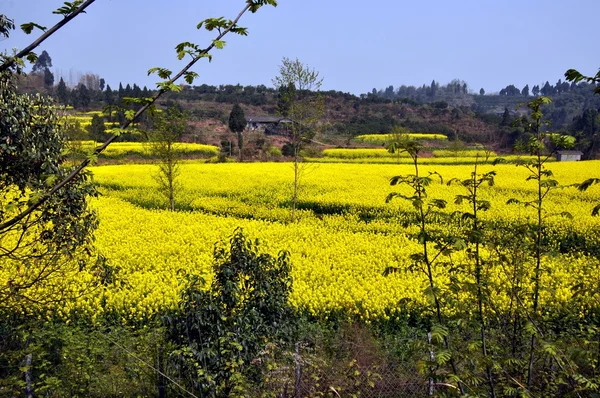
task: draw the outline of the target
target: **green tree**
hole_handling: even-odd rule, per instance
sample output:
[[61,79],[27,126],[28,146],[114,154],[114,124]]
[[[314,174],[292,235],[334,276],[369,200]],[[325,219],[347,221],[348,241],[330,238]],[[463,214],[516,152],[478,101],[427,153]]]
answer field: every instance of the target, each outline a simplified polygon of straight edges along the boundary
[[44,69],[44,85],[46,89],[50,90],[53,88],[54,82],[54,76],[52,72],[48,69]]
[[481,88],[479,93],[480,93],[481,96],[485,95],[485,90],[482,88]]
[[546,82],[542,88],[540,90],[540,94],[543,96],[549,96],[554,94],[554,88],[552,85],[551,86],[547,80]]
[[36,73],[43,72],[51,67],[52,67],[52,60],[48,53],[44,50],[37,59],[32,68],[32,72]]
[[277,258],[265,253],[259,253],[259,244],[248,239],[241,229],[236,229],[227,246],[223,244],[216,247],[214,254],[214,277],[207,291],[204,281],[197,276],[188,276],[186,285],[182,291],[178,313],[166,319],[170,338],[181,347],[172,353],[172,357],[178,362],[188,377],[189,389],[200,392],[200,396],[217,397],[242,396],[240,389],[249,378],[260,382],[260,376],[266,365],[264,361],[268,347],[292,337],[295,332],[293,312],[288,299],[292,289],[291,267],[288,252],[281,252]]
[[[65,282],[73,274],[84,268],[87,262],[84,250],[91,247],[93,232],[97,225],[95,214],[88,207],[87,198],[96,192],[89,179],[89,173],[80,173],[68,184],[59,189],[33,212],[26,217],[17,217],[29,207],[31,201],[43,195],[53,183],[66,177],[72,170],[66,165],[63,124],[56,113],[54,103],[45,97],[18,94],[16,87],[16,75],[10,71],[0,72],[0,133],[0,226],[0,271],[12,276],[8,283],[0,285],[0,312],[7,311],[30,313],[40,306],[70,297],[85,287],[65,286]],[[78,264],[79,259],[83,260],[83,264]],[[7,220],[15,220],[7,224]]]
[[91,102],[91,98],[88,88],[83,84],[79,84],[78,88],[72,92],[73,97],[74,97],[73,101],[73,105],[76,109],[81,108],[85,109],[88,108]]
[[104,92],[104,101],[106,105],[113,105],[114,103],[114,95],[113,91],[110,86],[111,85],[107,85],[106,88],[106,90]]
[[305,143],[313,139],[316,133],[319,121],[324,111],[324,99],[319,92],[323,80],[317,71],[297,59],[293,60],[284,57],[279,68],[279,75],[273,79],[274,86],[280,88],[280,104],[279,109],[281,114],[289,119],[285,129],[289,143],[293,147],[294,175],[292,210],[292,222],[295,221],[301,170],[299,165],[300,159],[300,150]]
[[67,105],[69,101],[69,92],[65,83],[62,77],[61,78],[57,87],[56,93],[59,103],[63,105]]
[[[464,396],[464,387],[459,378],[458,369],[450,343],[447,321],[444,317],[443,304],[441,297],[441,290],[436,269],[440,264],[440,255],[449,255],[457,245],[455,240],[437,236],[432,229],[432,218],[440,216],[439,211],[446,208],[447,201],[429,197],[427,191],[429,186],[433,184],[433,177],[443,178],[437,173],[432,171],[426,177],[420,173],[419,164],[419,158],[424,149],[423,143],[405,137],[391,144],[387,148],[390,153],[405,152],[411,157],[414,168],[414,174],[395,176],[391,178],[389,185],[408,188],[409,194],[405,194],[401,192],[391,192],[386,199],[386,204],[396,198],[403,199],[411,203],[416,212],[415,216],[419,230],[416,239],[421,246],[421,251],[411,256],[413,263],[408,267],[410,271],[422,272],[427,278],[427,287],[425,291],[428,301],[432,303],[435,318],[435,322],[432,326],[430,334],[433,340],[441,342],[445,351],[442,358],[438,352],[437,364],[433,357],[428,365],[433,377],[435,367],[448,363],[452,370],[452,380],[458,380],[457,385],[459,392]],[[401,271],[399,268],[391,266],[384,271],[384,276]]]
[[530,96],[529,95],[529,86],[530,85],[526,84],[521,91],[521,94],[526,97]]
[[118,103],[121,104],[122,104],[123,99],[125,96],[125,91],[123,87],[121,82],[119,83],[118,94]]
[[[543,315],[540,309],[540,293],[543,289],[542,282],[542,275],[547,272],[543,264],[543,256],[547,250],[546,224],[547,212],[545,200],[550,192],[558,188],[559,184],[554,178],[552,171],[545,165],[558,148],[565,148],[572,147],[575,142],[573,137],[556,134],[547,134],[542,131],[542,127],[545,123],[542,110],[544,106],[551,103],[551,98],[542,96],[526,103],[531,112],[532,122],[528,124],[527,128],[532,135],[527,145],[529,152],[534,158],[517,164],[526,168],[530,172],[527,181],[536,181],[536,198],[528,202],[523,202],[519,199],[510,199],[508,203],[521,204],[527,207],[532,207],[536,212],[537,217],[534,228],[535,240],[533,258],[534,262],[531,312],[529,316],[533,323],[537,325],[536,329],[532,329],[529,350],[529,357],[527,369],[527,389],[531,389],[534,377],[535,361],[541,326],[543,327]],[[548,142],[552,143],[552,147],[548,147]]]
[[177,179],[180,173],[180,153],[177,149],[177,145],[187,128],[188,115],[177,107],[171,107],[163,112],[158,112],[154,117],[152,129],[148,134],[150,153],[159,160],[158,168],[158,172],[155,177],[159,187],[159,192],[167,199],[168,207],[171,211],[175,211],[176,207],[176,196],[180,188]]
[[108,137],[104,123],[103,118],[96,114],[94,114],[91,123],[88,127],[87,130],[90,136],[94,141],[99,142],[103,142]]
[[511,126],[512,120],[510,116],[510,112],[509,112],[508,108],[505,107],[500,126],[504,126],[506,127]]
[[245,129],[247,123],[245,117],[244,112],[240,105],[236,103],[233,107],[230,113],[228,123],[229,128],[231,132],[237,134],[238,147],[239,153],[239,160],[242,161],[243,137],[243,132]]

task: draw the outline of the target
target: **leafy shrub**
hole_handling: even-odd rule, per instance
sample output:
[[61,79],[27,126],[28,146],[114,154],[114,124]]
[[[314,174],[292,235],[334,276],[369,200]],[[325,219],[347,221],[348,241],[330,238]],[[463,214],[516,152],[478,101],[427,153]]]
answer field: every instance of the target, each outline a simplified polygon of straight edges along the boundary
[[180,348],[171,353],[174,360],[189,377],[190,388],[212,396],[227,397],[239,390],[249,381],[260,382],[267,348],[291,335],[294,329],[292,312],[288,299],[292,286],[288,253],[282,251],[277,258],[267,254],[258,254],[258,241],[251,242],[239,227],[231,238],[229,247],[217,246],[214,253],[214,278],[207,291],[204,286],[204,280],[196,276],[188,276],[186,285],[182,291],[178,313],[166,318],[170,337]]

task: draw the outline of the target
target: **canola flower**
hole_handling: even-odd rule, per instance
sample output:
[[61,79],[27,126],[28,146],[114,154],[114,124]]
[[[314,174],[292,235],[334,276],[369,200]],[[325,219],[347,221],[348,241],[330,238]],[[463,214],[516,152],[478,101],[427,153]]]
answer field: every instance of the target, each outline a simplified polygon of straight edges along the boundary
[[[359,135],[354,138],[358,141],[363,142],[371,144],[385,144],[391,142],[395,139],[395,134],[365,134],[363,135]],[[404,135],[411,139],[418,140],[443,141],[447,141],[447,136],[443,134],[427,133],[406,133]]]
[[[151,158],[148,145],[142,142],[113,142],[100,156],[100,158],[113,159],[117,159],[131,156],[141,158]],[[210,157],[218,155],[219,151],[218,147],[211,145],[192,143],[175,143],[174,150],[183,156],[195,156]],[[82,149],[90,153],[93,151],[97,144],[93,141],[81,141],[77,143],[82,146]]]
[[[289,301],[294,307],[318,316],[337,313],[364,320],[393,317],[402,305],[417,311],[428,307],[425,295],[426,280],[423,274],[403,271],[384,276],[387,267],[405,269],[410,263],[410,256],[421,249],[414,238],[417,228],[405,222],[412,209],[410,203],[399,200],[385,205],[384,198],[396,188],[388,186],[390,176],[412,173],[411,165],[365,164],[308,164],[302,174],[297,223],[290,223],[290,201],[292,190],[292,169],[290,163],[239,163],[213,164],[189,162],[182,164],[180,181],[182,188],[176,200],[181,211],[168,212],[153,178],[157,165],[126,165],[94,167],[93,173],[103,195],[91,204],[99,211],[100,227],[96,234],[98,250],[109,259],[111,265],[119,268],[118,284],[106,286],[54,310],[67,320],[76,314],[94,319],[104,313],[119,313],[124,322],[141,322],[177,305],[183,273],[197,274],[210,281],[214,242],[227,239],[236,227],[242,227],[249,237],[260,239],[262,250],[274,254],[287,249],[291,254],[294,289]],[[566,187],[550,193],[546,203],[549,214],[570,211],[574,218],[548,217],[547,222],[549,242],[564,242],[577,236],[590,247],[600,246],[600,217],[591,217],[591,209],[600,199],[600,189],[593,188],[585,192]],[[558,311],[573,307],[573,287],[580,283],[597,284],[600,267],[598,259],[583,252],[551,253],[543,259],[548,271],[543,277],[544,289],[540,298],[546,307]],[[480,171],[497,170],[496,185],[481,190],[481,198],[491,201],[492,208],[482,215],[486,220],[519,223],[534,219],[533,209],[505,204],[511,198],[527,200],[535,196],[535,184],[526,182],[527,170],[512,165],[480,165]],[[571,163],[553,163],[548,166],[563,185],[574,184],[596,174],[600,161]],[[448,200],[447,213],[467,209],[453,203],[455,195],[464,193],[460,187],[436,183],[427,188],[429,197]],[[470,165],[424,165],[421,172],[437,171],[446,178],[468,178],[472,170]],[[506,272],[499,266],[490,271],[490,277],[498,286],[508,282]],[[591,296],[579,297],[577,312],[583,316],[595,300]],[[68,275],[73,285],[84,283],[92,278],[88,272]],[[510,299],[505,291],[497,291],[493,300],[507,307]],[[449,282],[446,269],[441,266],[436,269],[436,277],[442,285]],[[469,262],[464,253],[458,253],[453,260],[460,264]],[[447,232],[456,227],[440,222],[435,227]],[[10,275],[0,273],[0,279],[6,280]]]

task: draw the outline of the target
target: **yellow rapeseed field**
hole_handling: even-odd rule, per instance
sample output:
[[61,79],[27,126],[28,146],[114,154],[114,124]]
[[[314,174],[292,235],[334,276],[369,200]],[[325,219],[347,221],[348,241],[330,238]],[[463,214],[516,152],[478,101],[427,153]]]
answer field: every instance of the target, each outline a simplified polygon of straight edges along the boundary
[[[103,195],[92,203],[99,213],[100,226],[96,234],[98,250],[119,270],[120,284],[101,289],[61,307],[58,313],[67,318],[76,313],[93,319],[104,312],[119,312],[125,321],[141,321],[177,304],[181,278],[186,273],[198,274],[210,281],[213,248],[217,241],[228,239],[236,227],[242,227],[248,236],[261,240],[264,251],[274,254],[287,249],[291,254],[294,290],[290,300],[295,307],[323,317],[335,311],[366,320],[382,317],[393,317],[401,302],[413,309],[426,308],[424,274],[404,272],[383,276],[387,267],[403,268],[410,264],[410,255],[419,251],[419,245],[411,236],[418,230],[404,222],[406,213],[413,211],[410,203],[399,200],[386,204],[384,199],[392,190],[410,194],[410,190],[388,185],[391,176],[413,172],[411,165],[365,164],[302,164],[298,219],[294,224],[290,222],[293,169],[289,163],[242,163],[210,164],[189,162],[182,165],[180,180],[182,186],[176,200],[179,212],[165,211],[166,203],[157,191],[155,179],[157,165],[125,165],[96,167],[92,170]],[[589,245],[600,245],[600,217],[591,217],[591,209],[600,199],[600,186],[582,193],[570,187],[553,191],[548,197],[547,208],[552,213],[571,212],[575,218],[551,217],[547,220],[550,239],[559,241],[577,234]],[[548,272],[543,279],[544,289],[541,299],[550,308],[563,308],[569,305],[573,286],[581,282],[596,282],[600,276],[599,260],[583,253],[568,252],[549,256],[543,260]],[[533,210],[505,203],[510,198],[533,199],[535,183],[526,182],[527,170],[513,165],[481,165],[480,171],[497,170],[496,186],[483,188],[480,195],[491,202],[492,208],[482,216],[488,220],[503,220],[508,223],[534,220]],[[569,185],[599,174],[600,161],[569,163],[554,163],[549,166],[561,184]],[[453,203],[455,195],[464,193],[459,186],[436,183],[429,187],[429,197],[448,200],[448,213],[466,208]],[[446,180],[454,177],[468,178],[472,170],[471,165],[425,165],[420,172],[438,171]],[[500,285],[508,276],[499,266],[490,276]],[[441,282],[447,281],[444,268],[436,270]],[[75,282],[90,277],[86,273],[73,276]],[[459,253],[453,260],[457,263],[468,261]],[[509,302],[499,293],[498,302]],[[449,229],[449,225],[439,223],[438,228]]]

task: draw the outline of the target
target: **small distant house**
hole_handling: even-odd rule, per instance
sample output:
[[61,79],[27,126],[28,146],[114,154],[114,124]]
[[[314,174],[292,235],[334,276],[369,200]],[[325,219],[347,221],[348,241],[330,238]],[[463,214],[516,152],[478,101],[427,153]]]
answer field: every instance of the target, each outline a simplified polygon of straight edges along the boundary
[[276,135],[280,134],[282,127],[291,122],[291,120],[280,116],[252,116],[247,118],[247,129],[251,131],[259,130],[263,130],[265,134]]
[[557,161],[580,161],[583,154],[582,152],[578,151],[574,151],[560,150],[562,151],[557,151]]

